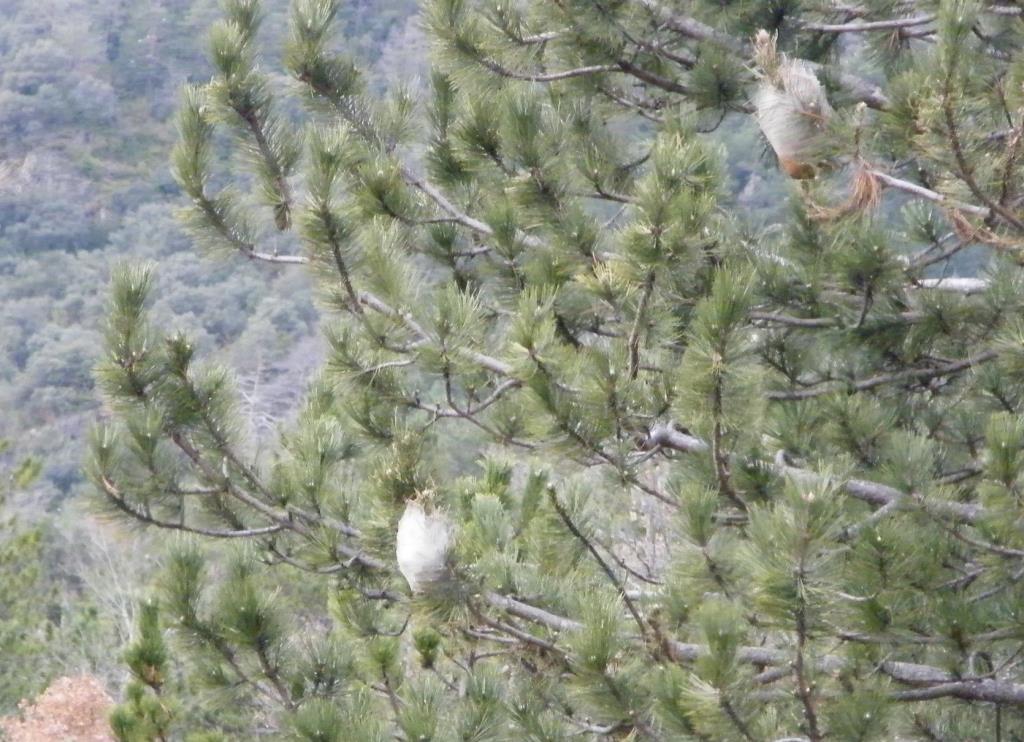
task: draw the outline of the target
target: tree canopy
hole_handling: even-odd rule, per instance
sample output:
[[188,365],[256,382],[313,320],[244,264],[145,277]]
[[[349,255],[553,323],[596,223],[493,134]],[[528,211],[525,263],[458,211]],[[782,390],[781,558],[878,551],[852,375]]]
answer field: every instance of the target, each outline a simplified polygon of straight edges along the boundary
[[[258,1],[229,0],[210,34],[211,81],[184,88],[171,164],[186,198],[181,215],[200,249],[313,275],[330,353],[272,442],[255,434],[230,368],[205,360],[194,337],[168,330],[150,307],[160,269],[126,265],[115,274],[99,383],[116,418],[95,431],[88,471],[109,509],[150,526],[184,533],[158,580],[164,617],[181,640],[186,664],[220,702],[253,709],[252,723],[308,740],[593,738],[765,740],[1014,738],[1024,733],[1020,627],[1024,371],[1024,184],[1019,175],[1024,122],[1023,10],[997,2],[686,2],[667,0],[430,0],[421,10],[434,50],[426,86],[378,93],[334,40],[337,0],[296,0],[278,68],[265,63]],[[760,197],[776,203],[769,224],[743,211],[724,134],[734,122],[757,126],[788,175]]]

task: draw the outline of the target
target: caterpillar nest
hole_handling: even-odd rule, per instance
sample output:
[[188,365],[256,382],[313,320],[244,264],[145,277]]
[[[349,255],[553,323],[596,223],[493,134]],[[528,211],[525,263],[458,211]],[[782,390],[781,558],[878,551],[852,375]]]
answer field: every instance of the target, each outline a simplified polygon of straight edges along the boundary
[[755,60],[759,69],[760,82],[754,96],[755,118],[786,173],[792,178],[805,179],[814,177],[824,142],[824,134],[833,112],[823,88],[810,64],[802,60],[790,58],[776,51],[776,38],[763,29],[755,37]]
[[414,594],[428,592],[431,588],[447,581],[450,574],[447,561],[450,548],[452,544],[453,528],[446,514],[440,511],[427,512],[419,501],[410,501],[398,523],[396,539],[396,554],[398,566]]

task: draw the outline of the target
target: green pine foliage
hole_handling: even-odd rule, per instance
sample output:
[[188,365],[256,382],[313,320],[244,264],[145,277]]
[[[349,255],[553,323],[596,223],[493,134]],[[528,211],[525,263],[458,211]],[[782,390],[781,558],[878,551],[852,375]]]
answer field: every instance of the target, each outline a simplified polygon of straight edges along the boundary
[[[920,3],[431,0],[422,8],[435,49],[428,84],[377,98],[348,58],[334,53],[335,0],[297,0],[283,57],[287,81],[260,62],[260,6],[252,0],[227,0],[224,19],[211,32],[211,82],[185,89],[173,165],[198,242],[239,258],[286,265],[315,276],[330,354],[272,448],[256,447],[232,372],[200,355],[188,335],[167,331],[150,309],[159,268],[124,266],[114,275],[106,354],[97,377],[115,415],[95,435],[89,473],[110,510],[158,529],[192,534],[177,543],[159,580],[165,614],[209,703],[247,709],[253,724],[301,740],[695,739],[694,740],[1013,739],[1024,733],[1020,651],[1024,193],[1019,148],[1024,140],[1017,5],[947,0]],[[815,177],[768,194],[783,222],[765,227],[744,213],[728,180],[732,155],[715,130],[752,115],[757,85],[751,36],[764,29],[782,52],[819,80],[837,112],[828,121],[829,155],[808,166]],[[454,539],[427,588],[413,592],[399,570],[395,533],[410,512],[441,514]],[[121,711],[157,722],[144,675],[164,651],[148,643],[145,628],[130,658],[138,684]],[[972,275],[964,251],[985,257]]]
[[168,740],[184,740],[188,742],[220,742],[232,738],[230,734],[250,727],[244,724],[240,727],[233,715],[246,712],[242,708],[218,713],[214,707],[198,703],[184,682],[165,637],[167,630],[161,617],[161,604],[151,599],[140,603],[137,613],[136,637],[125,651],[123,659],[131,677],[123,689],[124,700],[111,710],[109,717],[111,731],[118,742],[164,742]]
[[159,606],[154,602],[145,602],[139,608],[138,635],[135,641],[128,649],[124,659],[133,677],[125,690],[126,701],[111,712],[110,723],[116,739],[120,742],[140,742],[144,740],[167,740],[174,712],[164,693],[168,669],[168,650],[164,641],[159,615]]
[[[45,657],[49,625],[45,597],[46,588],[39,562],[44,542],[41,529],[24,526],[13,517],[0,510],[0,574],[5,575],[0,587],[0,695],[0,710],[13,710],[18,702],[42,688],[46,679],[42,673],[31,677],[19,670]],[[39,475],[40,461],[29,459],[21,462],[11,471],[0,470],[0,506],[4,505],[7,496],[12,492],[26,488]],[[6,452],[10,445],[8,441],[0,439],[0,454]]]
[[121,639],[109,609],[120,596],[99,594],[92,586],[109,584],[97,569],[94,581],[85,586],[73,570],[101,556],[98,552],[74,555],[83,561],[70,561],[69,556],[69,538],[52,524],[37,518],[19,517],[22,511],[10,503],[31,490],[46,466],[39,458],[16,459],[10,456],[16,444],[0,437],[0,455],[13,463],[0,465],[0,636],[0,717],[17,714],[19,708],[59,677],[83,673],[102,675],[117,663],[111,659],[109,648],[118,645]]

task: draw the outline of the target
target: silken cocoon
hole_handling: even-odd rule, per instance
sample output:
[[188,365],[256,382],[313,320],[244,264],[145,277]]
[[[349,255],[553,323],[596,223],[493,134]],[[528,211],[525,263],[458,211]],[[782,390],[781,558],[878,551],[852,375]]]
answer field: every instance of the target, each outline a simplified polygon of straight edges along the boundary
[[801,179],[813,177],[816,171],[815,164],[820,157],[824,140],[823,136],[833,112],[823,88],[810,64],[802,60],[789,58],[776,52],[776,39],[761,29],[755,39],[755,58],[759,66],[760,80],[754,96],[755,113],[759,126],[776,154],[782,167],[790,177]]
[[396,555],[399,569],[415,594],[427,592],[432,587],[446,581],[449,575],[447,560],[453,537],[453,527],[446,514],[441,511],[427,512],[421,503],[412,500],[407,506],[398,524],[396,539]]

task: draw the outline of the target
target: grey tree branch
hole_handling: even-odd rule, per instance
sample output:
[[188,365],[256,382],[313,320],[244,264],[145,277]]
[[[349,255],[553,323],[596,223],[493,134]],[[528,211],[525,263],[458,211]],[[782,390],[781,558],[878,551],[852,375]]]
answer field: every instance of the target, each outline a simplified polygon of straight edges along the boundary
[[[1024,705],[1024,684],[992,679],[958,679],[950,673],[932,666],[898,661],[884,661],[878,665],[877,670],[905,685],[918,686],[921,690],[921,698],[910,696],[898,700],[923,700],[950,696],[967,700]],[[490,605],[517,617],[537,623],[559,632],[575,631],[584,627],[581,623],[496,593],[487,593],[483,597]],[[788,651],[763,647],[741,647],[737,652],[737,660],[747,664],[772,667],[789,667],[794,659]],[[667,644],[673,660],[687,665],[707,654],[707,648],[701,645],[669,640]],[[815,665],[820,672],[835,674],[849,667],[846,659],[835,655],[823,655],[816,658]]]
[[220,539],[247,538],[269,535],[279,532],[284,528],[278,524],[262,527],[229,530],[215,529],[175,522],[161,520],[130,505],[117,485],[107,477],[99,477],[101,488],[115,507],[139,521],[162,529],[173,530]]
[[837,382],[805,389],[769,392],[765,395],[767,399],[779,401],[786,400],[790,401],[808,399],[842,391],[859,392],[866,391],[886,384],[912,380],[920,382],[956,374],[968,370],[998,357],[996,351],[985,351],[971,358],[927,368],[907,369],[901,371],[883,374],[852,382]]
[[910,288],[930,289],[954,292],[969,295],[982,293],[989,288],[989,280],[982,278],[958,277],[947,277],[943,278],[926,278],[916,279]]
[[870,175],[876,178],[886,185],[939,204],[947,205],[960,211],[986,217],[991,214],[991,209],[957,201],[935,191],[902,179],[897,178],[878,170],[871,170]]
[[842,24],[803,23],[800,28],[810,31],[829,33],[854,33],[881,30],[890,30],[925,25],[935,20],[937,16],[933,13],[904,18],[891,19],[876,21],[858,21]]

